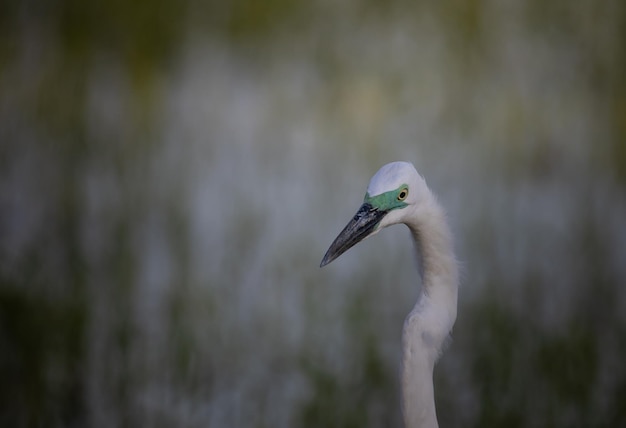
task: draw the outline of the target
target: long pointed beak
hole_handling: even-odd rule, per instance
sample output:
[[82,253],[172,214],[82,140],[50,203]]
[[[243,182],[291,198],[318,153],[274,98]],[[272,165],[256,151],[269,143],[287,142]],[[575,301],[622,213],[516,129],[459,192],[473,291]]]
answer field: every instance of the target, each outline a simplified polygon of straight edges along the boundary
[[371,234],[384,216],[389,211],[379,210],[368,203],[364,203],[352,219],[346,226],[332,243],[321,262],[320,267],[327,265],[356,244]]

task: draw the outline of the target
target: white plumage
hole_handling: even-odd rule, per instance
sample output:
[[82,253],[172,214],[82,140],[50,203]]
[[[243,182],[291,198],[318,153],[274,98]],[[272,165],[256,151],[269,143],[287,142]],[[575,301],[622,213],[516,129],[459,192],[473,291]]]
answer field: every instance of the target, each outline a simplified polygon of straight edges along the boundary
[[393,162],[382,167],[371,179],[364,202],[358,212],[334,241],[321,262],[321,266],[326,265],[360,241],[393,224],[403,223],[408,226],[416,246],[416,253],[422,276],[422,288],[416,304],[405,320],[403,331],[403,351],[401,381],[403,401],[402,408],[406,428],[427,428],[438,427],[434,401],[433,378],[434,365],[442,350],[442,346],[453,326],[456,318],[458,286],[459,281],[457,264],[454,254],[451,233],[442,208],[412,164],[405,162]]

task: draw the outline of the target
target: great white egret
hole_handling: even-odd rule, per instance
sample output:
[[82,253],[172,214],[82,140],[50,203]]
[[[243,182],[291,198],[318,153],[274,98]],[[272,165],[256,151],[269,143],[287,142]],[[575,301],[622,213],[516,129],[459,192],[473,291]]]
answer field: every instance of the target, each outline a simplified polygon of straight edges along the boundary
[[402,337],[403,349],[401,378],[402,396],[402,410],[406,428],[427,428],[438,427],[434,400],[433,371],[435,363],[442,351],[442,345],[450,333],[456,318],[459,276],[457,262],[454,254],[451,232],[446,220],[444,211],[412,164],[407,162],[394,162],[383,166],[371,179],[362,205],[353,218],[333,242],[321,262],[320,267],[325,266],[360,241],[393,224],[402,223],[407,224],[415,243],[417,256],[422,278],[422,288],[414,307],[405,320]]

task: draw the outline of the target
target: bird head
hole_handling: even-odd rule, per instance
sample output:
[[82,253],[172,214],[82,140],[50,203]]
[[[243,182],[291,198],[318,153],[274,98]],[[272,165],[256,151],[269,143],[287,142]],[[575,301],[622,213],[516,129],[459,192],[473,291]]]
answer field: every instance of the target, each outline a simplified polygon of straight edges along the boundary
[[321,262],[320,267],[327,265],[353,246],[364,239],[375,234],[384,228],[397,223],[402,223],[418,204],[425,185],[423,178],[419,175],[412,164],[407,162],[393,162],[383,166],[370,180],[363,203],[355,215],[332,243]]

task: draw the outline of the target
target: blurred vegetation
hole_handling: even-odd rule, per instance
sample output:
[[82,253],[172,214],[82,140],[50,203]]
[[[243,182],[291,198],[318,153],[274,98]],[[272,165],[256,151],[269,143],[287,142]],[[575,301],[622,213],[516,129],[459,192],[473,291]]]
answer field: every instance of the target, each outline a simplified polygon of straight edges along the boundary
[[356,208],[360,195],[344,195],[383,163],[403,155],[419,164],[449,209],[466,269],[454,342],[435,371],[440,426],[608,427],[626,424],[626,291],[626,224],[626,4],[619,1],[526,1],[510,5],[483,1],[299,2],[291,0],[214,2],[57,0],[0,2],[0,237],[0,426],[281,426],[326,427],[400,426],[398,371],[400,329],[415,293],[408,245],[391,245],[384,237],[359,252],[365,261],[356,265],[348,255],[336,270],[318,272],[317,265],[341,214]]

